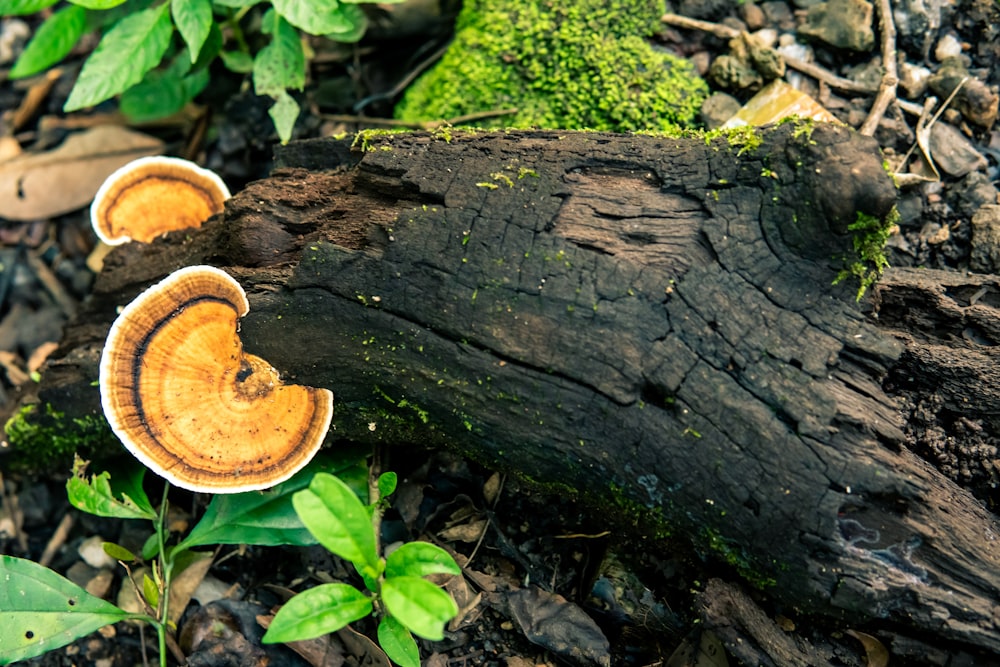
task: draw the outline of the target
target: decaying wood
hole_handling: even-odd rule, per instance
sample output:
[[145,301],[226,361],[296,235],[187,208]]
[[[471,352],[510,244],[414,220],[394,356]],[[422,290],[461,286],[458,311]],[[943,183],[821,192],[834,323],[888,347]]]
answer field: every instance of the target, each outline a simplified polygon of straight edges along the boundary
[[[874,296],[881,324],[854,301],[855,285],[830,285],[852,243],[846,229],[859,211],[883,217],[896,196],[873,142],[842,129],[818,126],[811,133],[786,125],[764,132],[760,146],[701,140],[547,132],[437,136],[416,133],[377,140],[362,154],[334,140],[294,144],[280,151],[275,175],[248,187],[204,230],[113,252],[90,301],[46,373],[42,396],[70,414],[97,409],[96,359],[113,312],[150,282],[183,265],[208,263],[228,269],[250,292],[251,310],[240,331],[246,347],[298,382],[328,387],[336,393],[335,439],[453,445],[484,461],[556,487],[563,486],[648,510],[704,551],[715,551],[777,599],[806,612],[879,619],[905,633],[1000,651],[1000,549],[997,519],[975,498],[913,452],[905,408],[936,392],[943,407],[992,431],[1000,390],[992,374],[1000,331],[995,280],[921,283],[908,272],[887,280]],[[919,293],[937,295],[916,308]]]

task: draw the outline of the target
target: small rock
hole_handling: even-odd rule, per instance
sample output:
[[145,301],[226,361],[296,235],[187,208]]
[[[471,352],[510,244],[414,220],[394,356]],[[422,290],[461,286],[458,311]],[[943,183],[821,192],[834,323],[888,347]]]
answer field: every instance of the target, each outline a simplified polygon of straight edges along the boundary
[[977,170],[984,169],[988,164],[986,158],[977,151],[963,134],[955,127],[946,123],[938,122],[931,128],[930,139],[930,154],[935,163],[942,172],[953,177],[960,177]]
[[94,568],[99,569],[103,567],[113,567],[117,561],[107,554],[104,550],[103,545],[106,540],[102,536],[95,535],[84,540],[77,549],[78,554],[84,562]]
[[32,33],[28,24],[21,19],[11,18],[0,23],[0,65],[10,65],[19,56]]
[[990,128],[996,120],[1000,103],[1000,96],[985,83],[971,75],[960,58],[953,57],[945,60],[937,72],[932,75],[928,82],[930,89],[943,100],[953,92],[956,86],[963,85],[955,97],[952,105],[960,111],[966,120],[982,128]]
[[808,11],[805,24],[799,28],[799,35],[820,41],[837,48],[861,52],[871,51],[876,41],[872,27],[873,21],[873,8],[871,3],[866,0],[829,0],[811,7]]
[[741,7],[741,15],[749,30],[754,31],[759,30],[765,26],[767,22],[767,18],[764,12],[758,5],[753,2],[746,2]]
[[709,71],[709,77],[718,87],[729,90],[743,90],[760,86],[763,82],[760,75],[751,64],[731,54],[723,54],[714,60]]
[[898,40],[897,47],[920,54],[926,61],[934,38],[942,24],[942,6],[946,3],[930,2],[926,0],[894,0],[893,5],[893,18],[897,30]]
[[962,44],[955,35],[951,33],[947,33],[939,40],[935,47],[935,57],[940,63],[951,57],[960,57],[963,51]]
[[998,192],[988,175],[981,171],[972,171],[958,182],[948,187],[947,198],[948,204],[963,218],[969,219],[985,205],[994,205],[998,203]]
[[734,97],[725,93],[717,92],[709,96],[702,105],[701,110],[701,118],[707,128],[714,129],[722,125],[739,111],[741,107],[741,103]]
[[928,68],[906,62],[899,66],[899,88],[905,98],[910,99],[919,99],[924,96],[928,88],[928,83],[932,73]]
[[782,31],[792,31],[795,27],[795,20],[793,12],[787,3],[779,0],[775,0],[761,3],[760,6],[766,17],[769,24],[774,27]]
[[973,271],[984,273],[997,273],[1000,268],[1000,205],[985,205],[972,218],[972,229],[970,267]]

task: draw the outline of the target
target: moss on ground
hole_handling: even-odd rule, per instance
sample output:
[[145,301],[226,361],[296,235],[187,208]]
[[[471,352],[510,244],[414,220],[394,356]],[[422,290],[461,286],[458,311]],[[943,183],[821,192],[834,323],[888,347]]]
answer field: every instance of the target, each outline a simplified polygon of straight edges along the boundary
[[455,40],[439,63],[410,87],[395,111],[398,119],[421,122],[516,107],[517,113],[477,123],[485,127],[531,127],[623,131],[650,130],[668,131],[693,125],[708,88],[687,61],[655,49],[644,39],[658,28],[663,3],[652,0],[585,0],[569,3],[549,3],[538,0],[468,0],[458,17]]

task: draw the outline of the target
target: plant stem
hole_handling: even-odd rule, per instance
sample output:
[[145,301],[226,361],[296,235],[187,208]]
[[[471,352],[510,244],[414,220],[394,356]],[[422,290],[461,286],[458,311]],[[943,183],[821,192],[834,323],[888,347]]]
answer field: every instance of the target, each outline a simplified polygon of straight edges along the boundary
[[167,650],[166,645],[166,635],[169,629],[169,606],[170,576],[172,568],[172,564],[167,557],[165,549],[166,545],[165,533],[168,508],[168,493],[171,485],[165,482],[161,504],[155,527],[158,541],[160,562],[163,582],[160,593],[160,603],[158,607],[158,618],[160,622],[157,627],[160,659],[160,667],[166,667]]

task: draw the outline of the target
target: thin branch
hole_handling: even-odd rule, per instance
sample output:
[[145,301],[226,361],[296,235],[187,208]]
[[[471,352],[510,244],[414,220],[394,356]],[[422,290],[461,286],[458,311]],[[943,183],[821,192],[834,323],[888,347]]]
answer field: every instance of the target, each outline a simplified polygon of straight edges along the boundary
[[896,99],[898,80],[895,42],[897,37],[892,14],[890,0],[878,0],[875,5],[879,16],[883,73],[878,92],[875,100],[866,119],[859,130],[860,135],[873,136],[888,106]]

